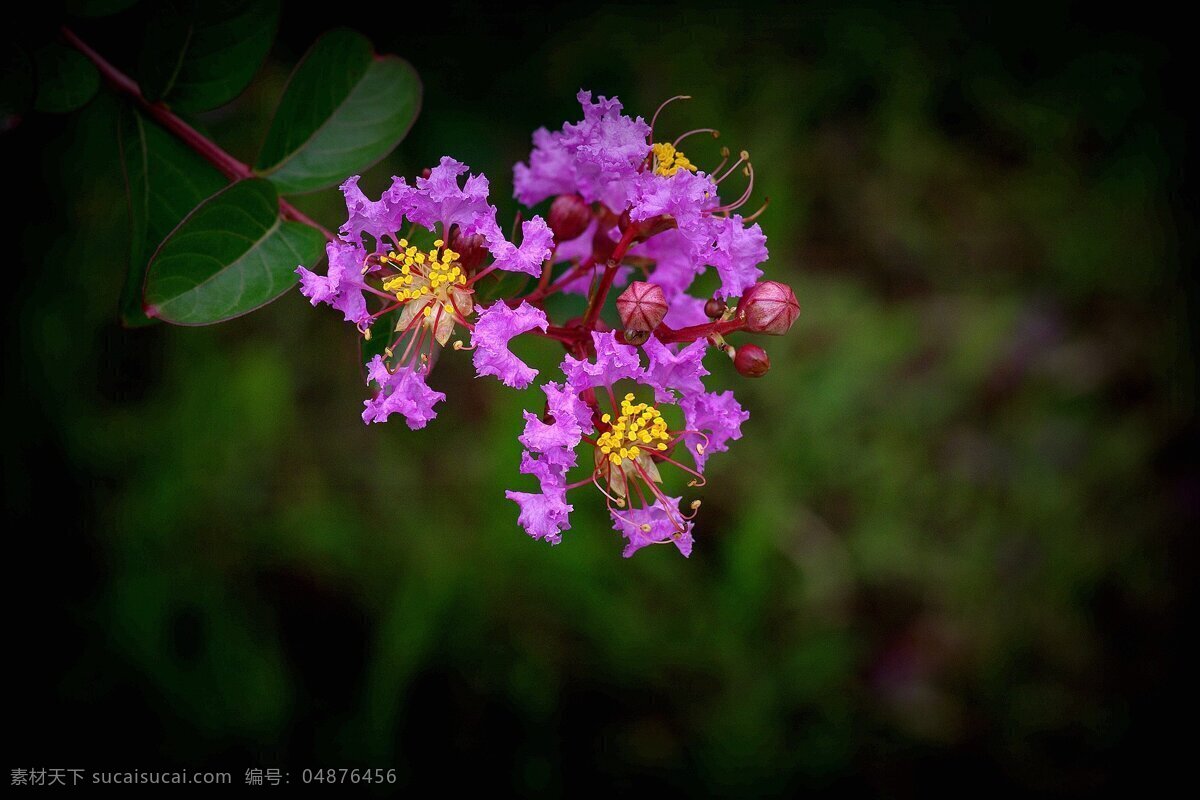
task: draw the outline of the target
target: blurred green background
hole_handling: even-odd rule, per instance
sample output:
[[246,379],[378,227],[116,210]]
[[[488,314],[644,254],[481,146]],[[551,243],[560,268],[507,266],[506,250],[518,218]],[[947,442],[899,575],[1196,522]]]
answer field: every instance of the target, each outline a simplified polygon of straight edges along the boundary
[[[110,768],[395,766],[405,782],[456,783],[445,762],[509,791],[587,794],[609,787],[748,795],[834,787],[904,795],[943,785],[1081,794],[1168,769],[1184,742],[1161,726],[1180,711],[1182,609],[1197,513],[1190,241],[1180,204],[1185,126],[1175,115],[1177,53],[1155,24],[1060,7],[955,10],[949,6],[579,7],[539,13],[451,4],[284,10],[279,44],[250,92],[202,121],[233,154],[250,159],[292,64],[321,30],[346,23],[414,63],[426,84],[424,110],[407,141],[362,181],[369,193],[450,153],[488,175],[503,217],[512,215],[511,164],[527,155],[532,129],[578,118],[577,88],[621,96],[630,112],[648,115],[668,95],[694,95],[663,115],[666,130],[720,127],[723,144],[751,151],[768,208],[769,276],[792,284],[805,310],[789,337],[764,341],[775,368],[761,380],[743,380],[711,355],[712,387],[734,387],[751,416],[741,441],[712,461],[692,559],[655,547],[626,561],[599,503],[575,502],[574,528],[556,549],[527,539],[503,490],[529,487],[518,474],[520,411],[538,398],[473,379],[468,357],[444,357],[433,381],[449,398],[427,430],[361,424],[362,387],[353,330],[293,292],[261,312],[219,327],[122,330],[114,322],[128,236],[111,97],[101,96],[72,118],[31,117],[0,137],[10,194],[21,206],[7,248],[5,511],[9,527],[9,728],[23,732],[12,765]],[[299,203],[331,228],[340,222],[339,195],[325,191]],[[522,354],[550,376],[560,352],[535,341]],[[95,32],[110,54],[145,31]],[[707,143],[687,151],[703,165],[716,154]]]

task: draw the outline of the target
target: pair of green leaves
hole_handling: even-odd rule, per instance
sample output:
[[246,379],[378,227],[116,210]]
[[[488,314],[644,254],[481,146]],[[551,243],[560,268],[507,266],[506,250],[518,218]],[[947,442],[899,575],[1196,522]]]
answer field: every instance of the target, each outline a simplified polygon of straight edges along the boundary
[[[273,300],[295,284],[297,265],[314,266],[322,257],[323,234],[311,227],[282,218],[278,195],[327,189],[384,157],[403,139],[420,109],[421,85],[411,65],[396,57],[375,55],[368,40],[353,31],[337,30],[321,36],[292,73],[251,176],[229,186],[224,175],[140,112],[130,109],[121,120],[120,140],[132,218],[132,242],[127,283],[121,302],[122,321],[131,326],[157,320],[186,325],[210,324],[239,316]],[[271,35],[239,35],[252,7],[271,7],[269,31],[273,32],[277,4],[229,0],[225,14],[197,17],[212,24],[187,26],[176,21],[171,31],[178,48],[164,48],[157,58],[143,56],[143,81],[148,98],[157,98],[177,109],[202,110],[231,91],[240,92],[258,66],[253,52],[270,45]],[[248,60],[255,64],[248,76],[244,67]]]

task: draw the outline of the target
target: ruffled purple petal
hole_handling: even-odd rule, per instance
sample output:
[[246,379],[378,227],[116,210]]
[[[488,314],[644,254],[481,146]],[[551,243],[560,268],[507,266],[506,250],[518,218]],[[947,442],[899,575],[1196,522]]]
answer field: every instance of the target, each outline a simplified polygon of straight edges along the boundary
[[735,215],[728,218],[720,218],[715,221],[717,228],[714,249],[709,262],[716,267],[721,280],[721,287],[715,294],[722,299],[738,297],[764,274],[757,266],[767,260],[766,238],[757,222],[746,228],[740,215]]
[[592,337],[596,354],[594,361],[579,360],[566,355],[560,368],[567,377],[569,385],[578,392],[598,386],[610,386],[617,381],[626,378],[637,378],[641,376],[641,371],[637,348],[618,343],[613,332],[592,331]]
[[570,529],[569,516],[574,507],[565,502],[565,491],[560,487],[545,488],[541,493],[506,491],[506,497],[516,502],[519,508],[518,522],[533,539],[547,541],[553,545],[561,542],[561,532]]
[[301,266],[295,270],[300,277],[301,292],[315,306],[323,302],[342,312],[346,321],[359,325],[367,323],[370,318],[362,288],[362,265],[366,256],[364,248],[359,244],[336,240],[328,243],[326,248],[328,269],[324,277]]
[[676,390],[684,396],[703,393],[704,389],[701,378],[709,374],[702,362],[708,345],[702,338],[675,352],[652,336],[642,345],[650,362],[645,371],[643,380],[654,388],[656,402],[675,402],[670,390]]
[[370,201],[358,186],[359,176],[352,176],[343,183],[340,188],[344,195],[347,211],[347,220],[339,229],[343,238],[356,244],[361,242],[361,236],[365,233],[374,238],[378,249],[382,249],[382,238],[393,237],[403,228],[405,218],[412,209],[417,190],[413,187],[408,186],[404,178],[393,176],[393,183],[382,195],[379,201]]
[[531,206],[551,196],[572,192],[575,187],[573,154],[563,145],[563,134],[559,132],[552,133],[543,127],[533,133],[533,150],[530,155],[529,164],[519,163],[513,169],[514,196],[526,206]]
[[405,367],[390,373],[381,355],[376,355],[368,365],[368,381],[376,383],[381,389],[376,397],[365,402],[365,408],[362,416],[365,423],[382,423],[393,413],[399,413],[404,416],[409,427],[415,430],[422,428],[437,415],[432,406],[445,399],[445,395],[429,388],[426,383],[424,374]]
[[668,311],[663,321],[667,326],[677,330],[683,328],[713,322],[705,313],[706,300],[685,294],[680,294],[673,298],[669,303]]
[[702,472],[708,456],[715,452],[725,452],[728,448],[728,441],[741,438],[740,425],[750,417],[735,399],[732,390],[721,393],[702,393],[685,396],[679,404],[684,412],[686,430],[703,431],[708,440],[696,433],[685,434],[685,443],[693,455],[697,470]]
[[408,219],[433,231],[440,223],[443,235],[456,224],[464,235],[470,235],[480,232],[489,221],[494,224],[496,209],[488,204],[489,186],[487,178],[482,175],[470,175],[460,188],[459,177],[469,171],[466,165],[448,156],[442,156],[439,166],[432,168],[429,178],[416,178],[417,191],[411,198],[411,208],[407,215]]
[[520,389],[526,388],[538,373],[536,369],[529,367],[508,349],[509,340],[520,334],[539,327],[544,332],[548,326],[548,321],[544,312],[523,301],[515,310],[511,308],[501,299],[486,308],[476,307],[478,318],[472,333],[473,361],[478,376],[492,375],[497,377],[507,386]]
[[706,258],[709,248],[698,249],[695,243],[674,227],[656,235],[631,250],[631,255],[643,257],[654,261],[654,267],[646,280],[661,286],[668,301],[685,291],[706,268]]
[[[626,559],[638,550],[648,545],[672,542],[685,557],[689,557],[693,549],[692,522],[683,519],[679,512],[680,498],[667,497],[671,511],[663,507],[661,499],[651,507],[610,512],[614,530],[620,532],[627,542],[622,554]],[[679,529],[672,518],[681,524]]]
[[644,220],[663,215],[669,216],[675,220],[679,230],[692,235],[706,233],[711,216],[703,213],[716,207],[719,203],[717,189],[711,178],[704,173],[681,170],[670,176],[661,176],[650,171],[640,172],[632,186],[632,205],[629,216],[634,220]]
[[590,408],[578,396],[578,392],[571,387],[549,381],[542,387],[547,399],[547,413],[551,421],[547,422],[537,415],[527,411],[523,413],[526,423],[524,431],[519,437],[519,441],[530,451],[540,454],[551,463],[571,466],[575,464],[574,449],[582,439],[583,434],[593,431]]
[[486,238],[489,251],[495,260],[494,265],[498,269],[515,272],[521,272],[537,277],[541,275],[544,263],[549,256],[553,245],[553,233],[541,216],[536,216],[522,223],[522,242],[519,247],[506,240],[497,225],[486,223],[481,226],[481,231]]
[[514,169],[515,196],[528,206],[556,194],[577,192],[588,202],[600,201],[618,213],[628,206],[634,180],[650,149],[647,140],[650,128],[641,117],[633,119],[621,113],[622,107],[618,100],[601,97],[593,103],[591,92],[580,91],[577,97],[583,109],[584,119],[576,123],[566,123],[559,133],[540,129],[533,136],[534,147],[528,165],[518,164]]

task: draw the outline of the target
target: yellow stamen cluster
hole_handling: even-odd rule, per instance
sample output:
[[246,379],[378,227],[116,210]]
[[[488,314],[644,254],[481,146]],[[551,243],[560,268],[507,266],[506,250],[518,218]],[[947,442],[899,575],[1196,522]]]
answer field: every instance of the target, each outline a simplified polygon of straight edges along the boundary
[[674,145],[669,143],[655,143],[652,147],[654,159],[654,172],[658,175],[668,177],[672,176],[682,168],[692,172],[696,172],[697,168],[681,151],[676,149]]
[[597,445],[602,453],[607,455],[612,464],[620,466],[624,461],[637,459],[643,449],[667,450],[669,437],[666,423],[658,409],[645,403],[633,403],[634,395],[630,392],[622,399],[619,418],[613,423],[610,414],[604,414],[601,421],[612,424],[610,430],[598,436]]
[[449,248],[443,249],[444,241],[439,239],[434,242],[434,248],[426,253],[409,244],[406,239],[399,239],[399,248],[379,258],[382,263],[399,269],[399,274],[387,279],[383,285],[384,290],[396,295],[398,300],[405,301],[436,294],[440,288],[466,284],[467,276],[458,264],[459,254]]

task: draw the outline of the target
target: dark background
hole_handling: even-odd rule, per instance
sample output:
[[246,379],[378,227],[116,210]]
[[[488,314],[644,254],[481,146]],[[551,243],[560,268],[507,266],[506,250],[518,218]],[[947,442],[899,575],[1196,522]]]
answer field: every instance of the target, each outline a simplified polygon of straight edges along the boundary
[[[744,795],[841,788],[905,795],[937,788],[1075,794],[1152,784],[1186,765],[1192,692],[1180,653],[1197,518],[1192,217],[1185,196],[1184,58],[1172,20],[1142,6],[1104,16],[1092,4],[985,7],[576,5],[559,10],[360,3],[284,9],[278,46],[248,93],[200,121],[233,154],[250,161],[289,69],[321,30],[349,24],[414,63],[426,85],[424,109],[407,141],[362,182],[371,193],[449,153],[488,174],[503,215],[512,214],[510,165],[527,154],[531,130],[578,118],[577,88],[621,96],[630,112],[649,116],[662,99],[683,92],[696,98],[664,114],[666,128],[720,127],[726,145],[750,149],[770,208],[761,220],[772,250],[767,276],[792,283],[805,311],[788,338],[765,341],[775,368],[756,382],[711,365],[751,412],[744,439],[713,461],[692,559],[655,547],[625,562],[600,504],[576,503],[575,527],[557,549],[526,539],[502,490],[517,486],[519,411],[536,400],[472,378],[467,358],[444,358],[434,382],[449,398],[428,430],[360,424],[361,387],[353,331],[293,293],[257,314],[214,328],[122,330],[114,321],[128,234],[110,95],[69,117],[31,116],[0,136],[11,223],[6,241],[4,376],[8,690],[5,703],[12,767],[148,768],[396,767],[403,781],[449,787],[480,772],[499,791],[590,794],[616,787]],[[145,32],[133,16],[76,28],[120,64]],[[340,222],[335,191],[299,200],[330,228]],[[523,354],[550,375],[559,353],[534,342]]]

